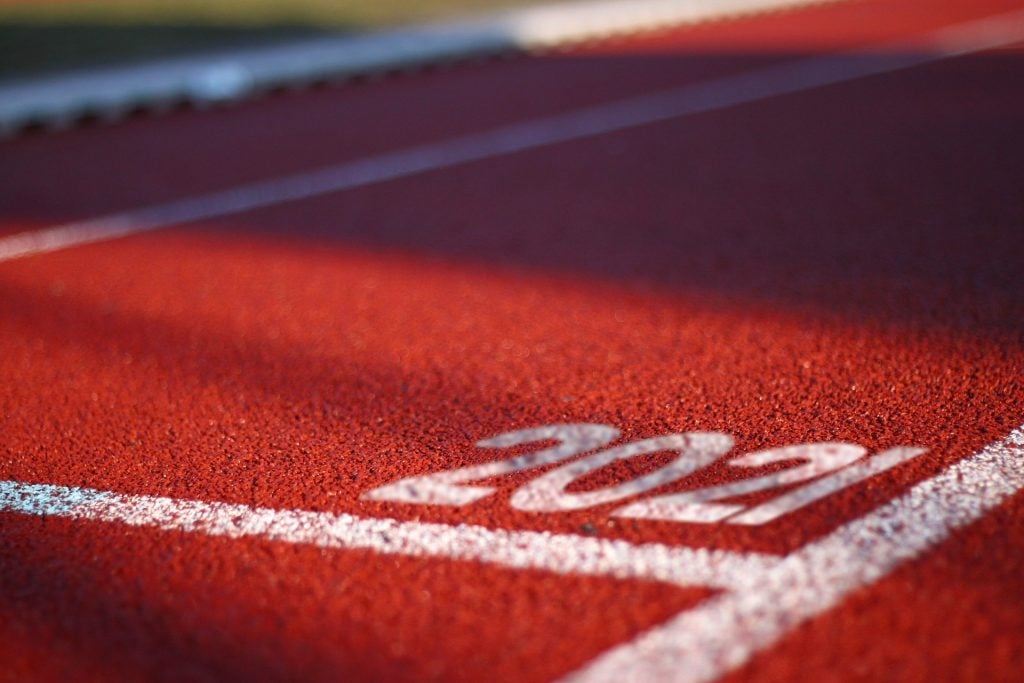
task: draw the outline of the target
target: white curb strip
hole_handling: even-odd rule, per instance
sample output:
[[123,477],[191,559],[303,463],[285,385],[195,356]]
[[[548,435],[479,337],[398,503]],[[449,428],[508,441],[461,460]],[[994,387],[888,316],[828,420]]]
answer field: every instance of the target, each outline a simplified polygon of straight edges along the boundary
[[69,125],[88,115],[111,120],[137,109],[166,107],[182,102],[207,103],[237,100],[273,89],[441,63],[481,55],[551,47],[613,35],[720,18],[730,15],[768,11],[837,0],[599,0],[554,4],[501,13],[476,19],[424,25],[352,37],[333,37],[303,40],[274,46],[155,61],[142,64],[59,75],[0,86],[0,135],[11,134],[31,124],[57,128]]
[[84,220],[0,237],[0,262],[122,237],[185,223],[208,220],[476,162],[757,101],[905,69],[941,60],[1021,42],[1024,38],[1024,10],[1019,10],[948,27],[926,35],[927,49],[909,52],[897,43],[801,59],[715,79],[512,124],[493,129],[313,169]]

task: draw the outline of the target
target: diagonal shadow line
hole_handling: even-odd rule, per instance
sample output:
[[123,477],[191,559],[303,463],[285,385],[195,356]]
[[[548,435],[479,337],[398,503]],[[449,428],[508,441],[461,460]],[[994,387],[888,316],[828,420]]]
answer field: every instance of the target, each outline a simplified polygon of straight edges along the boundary
[[[856,121],[848,119],[849,98],[817,92],[794,102],[763,103],[753,119],[744,112],[726,112],[712,120],[689,119],[684,127],[636,131],[657,153],[612,156],[616,166],[606,167],[615,139],[557,156],[541,151],[525,152],[500,164],[474,165],[228,217],[216,222],[219,230],[244,234],[263,233],[311,244],[346,244],[431,254],[460,261],[582,273],[612,281],[649,283],[666,290],[708,291],[845,316],[856,322],[875,320],[981,334],[1020,334],[1020,316],[1012,314],[1024,299],[1024,280],[1020,276],[1022,204],[1013,195],[1019,172],[999,158],[1012,158],[1024,143],[1004,105],[1007,76],[1019,72],[1022,60],[1015,56],[964,57],[957,64],[919,75],[917,96],[864,110]],[[961,89],[968,73],[978,82],[961,93],[979,97],[974,110],[920,122],[922,105],[952,86],[943,69],[955,69]]]
[[[206,389],[239,389],[242,394],[228,395],[240,414],[278,420],[269,423],[303,429],[286,421],[296,415],[312,416],[320,433],[328,426],[343,426],[342,438],[373,443],[362,465],[384,475],[398,466],[382,455],[398,453],[405,447],[389,443],[388,428],[412,424],[425,426],[424,443],[433,441],[431,424],[466,433],[465,443],[473,443],[472,434],[499,431],[511,420],[543,421],[543,407],[489,394],[486,383],[470,384],[428,369],[403,369],[379,360],[322,358],[306,349],[265,338],[241,338],[206,328],[183,328],[158,318],[118,310],[68,296],[57,299],[46,293],[0,281],[0,309],[7,329],[45,340],[45,344],[81,349],[99,359],[101,365],[118,368],[127,356],[148,364],[170,384],[155,390],[181,396],[199,395]],[[247,504],[275,505],[273,500],[248,499],[245,486],[220,499]],[[96,416],[97,406],[85,395],[70,400],[81,402],[80,413]],[[311,447],[333,452],[338,444],[332,432]],[[257,434],[253,438],[272,444],[290,435]],[[451,457],[445,450],[425,447],[429,458]],[[449,425],[453,406],[463,411],[458,425]],[[212,495],[199,489],[177,493],[201,498]],[[215,443],[208,443],[211,455],[224,456]],[[293,450],[306,454],[309,443],[293,445]],[[337,486],[352,487],[366,484],[339,480]],[[249,444],[258,457],[270,457],[254,444]],[[152,490],[155,495],[172,495],[169,490]],[[562,415],[551,415],[552,421],[561,422]],[[179,480],[178,485],[190,487],[189,481]],[[170,453],[151,457],[170,458]]]
[[[6,319],[16,326],[24,326],[50,339],[81,346],[114,361],[123,353],[161,358],[169,367],[178,368],[210,385],[238,377],[226,370],[239,364],[239,351],[230,337],[206,331],[198,343],[192,333],[153,318],[81,306],[79,302],[65,300],[55,306],[53,299],[33,290],[2,283],[0,291]],[[260,340],[240,352],[246,367],[255,371],[246,375],[246,383],[265,397],[298,400],[307,395],[296,387],[327,384],[332,385],[326,395],[352,396],[350,392],[362,390],[359,381],[364,369],[378,391],[394,396],[400,395],[400,385],[411,378],[396,369],[384,367],[360,368],[360,373],[337,372],[325,379],[316,360],[303,351]],[[150,661],[159,642],[167,640],[159,661],[190,661],[196,666],[208,668],[213,680],[246,680],[255,671],[263,671],[269,680],[275,680],[276,665],[271,654],[240,655],[230,642],[224,644],[225,655],[207,658],[189,643],[181,643],[181,634],[159,605],[144,603],[136,605],[145,623],[154,624],[153,642],[143,639],[141,661]],[[61,596],[69,581],[75,583],[75,593],[98,596],[94,602],[85,601],[83,610],[101,623],[116,628],[123,618],[118,606],[98,597],[105,595],[102,572],[81,575],[64,561],[59,541],[51,553],[29,554],[8,553],[9,560],[24,567],[51,567],[39,573],[28,572],[27,584],[41,586],[41,594]],[[427,394],[412,398],[412,410],[429,414],[438,394]],[[45,602],[37,607],[45,613],[60,613],[58,604]],[[483,392],[460,386],[474,401],[486,399]],[[98,650],[108,644],[99,633],[94,639]],[[284,359],[281,365],[265,363],[268,357]],[[140,679],[151,675],[141,664]],[[368,669],[366,678],[374,678],[378,672]],[[202,668],[192,673],[199,677],[207,672]],[[494,408],[493,398],[486,408],[482,414]],[[61,567],[56,576],[51,571],[54,564]]]
[[[0,536],[0,583],[6,588],[0,596],[0,605],[22,622],[55,629],[72,664],[92,665],[94,681],[116,674],[120,680],[295,681],[296,671],[278,657],[273,640],[245,634],[240,641],[229,634],[180,621],[181,615],[162,601],[173,596],[138,595],[142,588],[126,584],[131,574],[111,576],[106,571],[120,554],[136,553],[143,544],[133,542],[153,530],[122,530],[106,548],[83,549],[75,520],[38,519],[4,514]],[[324,365],[304,351],[259,339],[240,351],[230,337],[205,330],[201,338],[159,319],[92,307],[70,298],[59,301],[37,291],[0,282],[0,306],[8,329],[23,329],[47,341],[81,348],[115,365],[125,353],[156,360],[169,371],[197,380],[204,386],[244,377],[244,386],[261,400],[314,403],[342,398],[359,413],[355,419],[371,421],[377,413],[373,397],[402,402],[401,412],[421,416],[442,415],[439,398],[455,391],[483,417],[490,413],[507,416],[512,408],[497,405],[477,386],[441,384],[411,395],[402,388],[417,379],[396,368],[381,365],[352,367],[323,374]],[[344,676],[352,681],[393,679],[396,665],[385,656],[364,657],[359,652],[348,654]],[[327,664],[312,658],[309,680],[333,680],[338,671],[316,668]],[[389,642],[379,635],[377,653],[388,653]],[[281,618],[273,612],[256,609],[252,617]],[[319,387],[312,402],[304,388]],[[310,548],[286,552],[319,553]],[[235,372],[241,363],[246,372]]]

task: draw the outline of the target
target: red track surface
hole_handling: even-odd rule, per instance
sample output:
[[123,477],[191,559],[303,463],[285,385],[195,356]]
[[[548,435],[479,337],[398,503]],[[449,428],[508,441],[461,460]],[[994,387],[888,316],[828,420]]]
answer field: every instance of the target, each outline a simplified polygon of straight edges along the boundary
[[[574,534],[784,555],[881,505],[1024,423],[1024,194],[1024,64],[1021,51],[1007,48],[192,225],[0,263],[0,479],[178,498]],[[0,676],[16,680],[550,680],[705,599],[706,589],[277,543],[0,512]],[[828,51],[900,39],[912,46],[929,30],[1021,7],[1012,1],[865,0],[678,30],[562,54],[491,63],[261,101],[228,110],[173,115],[6,142],[0,152],[1,231],[11,233],[209,191]],[[762,527],[625,521],[608,516],[614,505],[551,515],[514,511],[507,498],[535,473],[506,476],[497,495],[460,509],[367,502],[360,495],[393,480],[496,458],[473,442],[505,431],[561,422],[612,423],[630,440],[689,430],[734,434],[737,454],[800,442],[849,441],[874,452],[902,444],[928,447],[928,455]],[[1019,680],[1024,667],[1024,499],[1019,494],[981,521],[800,627],[729,675],[730,680]],[[660,456],[604,468],[576,486],[601,488],[668,461]],[[719,466],[665,491],[725,481],[731,473]]]

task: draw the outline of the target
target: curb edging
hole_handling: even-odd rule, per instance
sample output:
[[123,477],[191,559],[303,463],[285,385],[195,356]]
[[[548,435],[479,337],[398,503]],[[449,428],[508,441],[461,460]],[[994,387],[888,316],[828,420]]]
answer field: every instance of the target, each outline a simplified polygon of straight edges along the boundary
[[420,68],[502,53],[549,49],[608,37],[753,13],[759,13],[837,0],[592,0],[537,6],[470,19],[414,26],[360,35],[307,39],[270,46],[166,59],[133,65],[59,74],[0,86],[0,136],[10,136],[28,128],[62,129],[88,119],[115,121],[135,111],[158,111],[185,103],[199,106],[243,100],[274,90]]

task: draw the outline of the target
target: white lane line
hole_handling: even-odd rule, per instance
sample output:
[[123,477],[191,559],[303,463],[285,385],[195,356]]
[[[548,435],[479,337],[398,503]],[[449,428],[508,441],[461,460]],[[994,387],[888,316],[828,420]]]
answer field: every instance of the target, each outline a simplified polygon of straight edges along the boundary
[[473,525],[453,525],[355,517],[351,515],[259,508],[234,504],[127,495],[82,488],[0,481],[0,510],[42,516],[60,516],[238,538],[248,536],[289,543],[309,544],[325,548],[373,550],[378,553],[475,561],[512,568],[543,570],[561,574],[604,576],[615,578],[661,581],[691,587],[731,588],[747,584],[751,573],[763,573],[781,560],[774,556],[648,544],[638,545],[623,541],[545,532],[495,530]]
[[648,95],[595,106],[416,147],[165,203],[31,232],[0,238],[0,261],[52,251],[194,221],[210,219],[447,168],[692,115],[913,67],[942,59],[1017,43],[1024,40],[1024,10],[946,28],[925,37],[930,49],[919,47],[901,51],[901,44],[888,44],[858,51],[802,60]]
[[1024,488],[1024,425],[1005,438],[952,465],[938,475],[913,487],[906,494],[790,555],[764,573],[749,573],[747,584],[721,594],[624,644],[607,652],[564,680],[573,683],[634,681],[695,683],[713,680],[749,661],[756,653],[772,645],[799,624],[838,605],[847,595],[876,581],[949,537],[955,530],[977,520]]
[[604,654],[563,680],[573,683],[622,680],[708,682],[740,666],[801,623],[838,605],[847,595],[874,582],[948,538],[957,529],[976,521],[1024,488],[1024,424],[1007,437],[958,462],[889,503],[783,558],[767,555],[675,547],[538,532],[493,530],[481,527],[360,518],[351,515],[268,509],[234,504],[127,495],[82,488],[0,481],[0,512],[74,518],[238,538],[247,536],[331,548],[364,549],[381,553],[485,562],[511,568],[669,582],[681,586],[707,586],[724,590],[720,594]]

